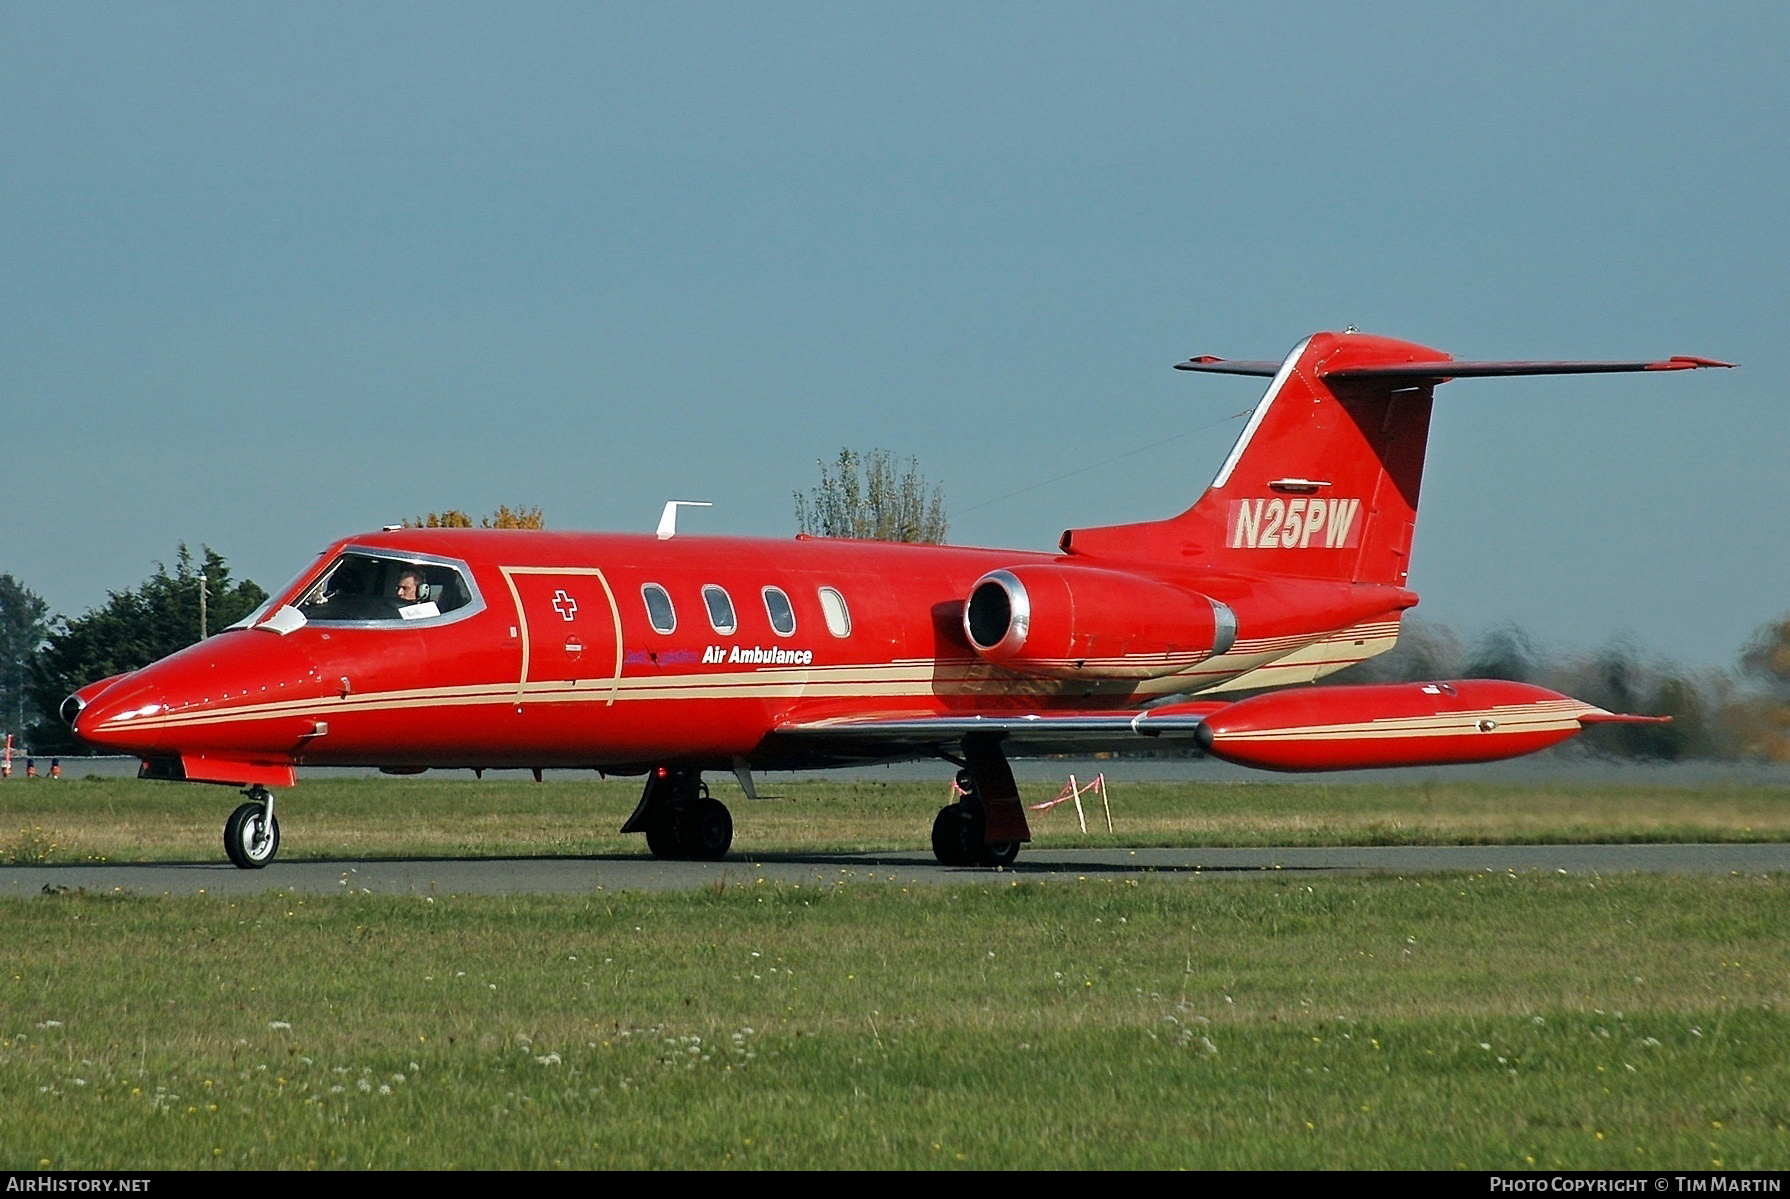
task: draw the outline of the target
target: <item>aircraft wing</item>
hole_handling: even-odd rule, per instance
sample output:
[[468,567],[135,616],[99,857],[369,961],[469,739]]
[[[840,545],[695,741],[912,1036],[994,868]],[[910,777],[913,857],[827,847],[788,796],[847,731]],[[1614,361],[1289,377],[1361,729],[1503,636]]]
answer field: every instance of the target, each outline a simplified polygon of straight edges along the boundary
[[1192,741],[1205,717],[1229,705],[1224,702],[1179,704],[1152,712],[1043,712],[887,717],[857,717],[780,725],[773,736],[784,743],[816,754],[868,758],[959,753],[966,737],[980,735],[999,739],[1005,747],[1043,752],[1098,752],[1153,737]]
[[1588,724],[1654,722],[1665,718],[1611,712],[1533,684],[1501,680],[1450,680],[1425,683],[1365,684],[1296,688],[1233,701],[1191,701],[1131,712],[1058,711],[842,718],[787,723],[774,734],[779,751],[798,758],[867,761],[908,756],[955,757],[971,738],[986,737],[1009,750],[1077,753],[1116,749],[1154,739],[1182,742],[1222,760],[1266,769],[1298,771],[1490,761],[1532,752],[1576,735]]

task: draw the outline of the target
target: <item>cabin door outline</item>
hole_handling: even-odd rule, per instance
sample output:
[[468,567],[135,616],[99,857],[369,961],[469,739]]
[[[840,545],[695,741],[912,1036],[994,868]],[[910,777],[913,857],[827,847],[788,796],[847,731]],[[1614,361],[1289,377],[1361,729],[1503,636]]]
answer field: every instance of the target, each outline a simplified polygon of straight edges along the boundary
[[[605,573],[597,567],[501,566],[500,570],[515,606],[520,647],[520,663],[515,701],[519,708],[527,699],[531,681],[537,689],[579,689],[584,678],[530,678],[531,665],[554,661],[557,654],[568,652],[554,635],[560,631],[541,620],[531,627],[529,611],[517,582],[518,577],[567,579],[577,591],[555,588],[555,599],[575,600],[580,607],[592,597],[582,584],[594,579],[599,586],[610,617],[614,667],[605,680],[599,670],[589,675],[590,683],[609,687],[605,705],[615,704],[623,665],[622,631],[619,607]],[[555,604],[566,625],[578,625],[577,612],[570,604]]]

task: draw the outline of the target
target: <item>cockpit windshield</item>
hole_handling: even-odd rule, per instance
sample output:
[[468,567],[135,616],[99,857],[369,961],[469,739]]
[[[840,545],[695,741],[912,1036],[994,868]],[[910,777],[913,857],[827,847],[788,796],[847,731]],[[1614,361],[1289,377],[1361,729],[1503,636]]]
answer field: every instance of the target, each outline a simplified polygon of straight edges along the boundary
[[367,550],[344,551],[292,604],[307,622],[404,622],[436,618],[470,607],[477,598],[462,567],[445,562],[396,557]]

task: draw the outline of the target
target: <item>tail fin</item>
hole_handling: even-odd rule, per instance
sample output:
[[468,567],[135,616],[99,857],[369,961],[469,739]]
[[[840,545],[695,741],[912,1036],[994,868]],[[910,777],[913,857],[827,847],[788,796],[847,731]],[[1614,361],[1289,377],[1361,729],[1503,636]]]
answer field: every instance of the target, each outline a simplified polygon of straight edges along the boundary
[[1351,332],[1313,334],[1280,364],[1199,358],[1177,365],[1183,370],[1271,376],[1272,381],[1212,484],[1189,510],[1169,520],[1068,531],[1061,542],[1065,553],[1158,562],[1180,559],[1247,573],[1400,586],[1406,583],[1434,389],[1449,378],[1683,369],[1730,364],[1697,358],[1623,362],[1467,362],[1414,343]]
[[1064,550],[1080,554],[1154,560],[1182,558],[1238,570],[1329,580],[1404,585],[1421,480],[1434,384],[1434,378],[1336,377],[1337,370],[1447,360],[1447,355],[1415,344],[1356,333],[1316,333],[1279,364],[1193,360],[1186,368],[1227,373],[1272,374],[1272,381],[1210,487],[1187,512],[1163,521],[1065,533]]

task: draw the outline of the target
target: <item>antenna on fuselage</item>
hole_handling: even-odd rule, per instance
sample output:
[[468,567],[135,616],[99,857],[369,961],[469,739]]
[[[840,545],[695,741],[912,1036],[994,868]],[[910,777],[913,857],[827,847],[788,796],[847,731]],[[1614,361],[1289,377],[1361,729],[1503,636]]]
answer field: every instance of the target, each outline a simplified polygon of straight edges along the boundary
[[656,530],[658,539],[663,540],[672,538],[676,533],[677,512],[680,507],[711,507],[713,503],[704,501],[679,501],[673,500],[666,503]]

